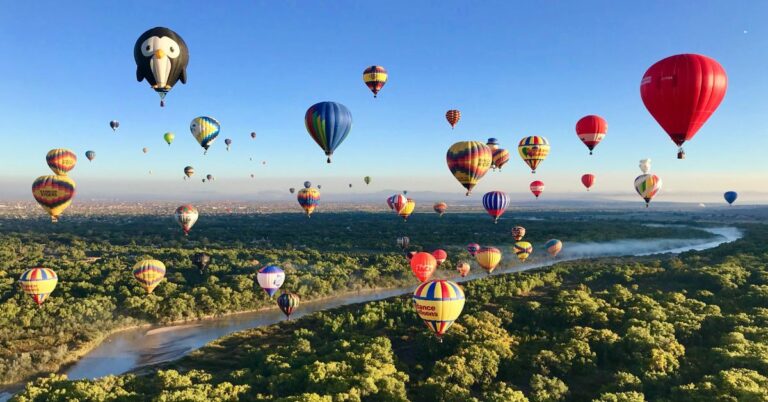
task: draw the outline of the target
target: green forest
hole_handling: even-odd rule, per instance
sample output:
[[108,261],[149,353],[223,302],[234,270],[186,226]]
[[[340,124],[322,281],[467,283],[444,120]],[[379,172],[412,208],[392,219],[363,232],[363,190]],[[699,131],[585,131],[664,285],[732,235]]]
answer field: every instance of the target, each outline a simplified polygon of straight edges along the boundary
[[[587,219],[576,213],[541,213],[536,220],[514,220],[512,214],[495,226],[489,216],[478,214],[449,214],[441,218],[434,214],[415,214],[407,224],[392,214],[368,213],[320,213],[309,219],[296,212],[292,214],[219,215],[203,216],[187,238],[170,218],[154,216],[98,216],[70,220],[53,225],[43,219],[33,220],[2,219],[0,238],[0,382],[8,384],[58,370],[116,329],[145,323],[164,323],[274,306],[274,302],[258,286],[255,279],[257,270],[267,264],[276,264],[286,269],[287,279],[283,287],[301,295],[303,301],[366,288],[389,287],[416,284],[406,260],[396,244],[397,236],[409,235],[412,250],[443,248],[449,252],[449,259],[436,275],[444,277],[454,276],[454,264],[460,259],[470,259],[463,247],[470,241],[500,247],[505,254],[504,265],[516,264],[509,247],[514,243],[509,230],[517,223],[528,228],[527,239],[539,247],[550,238],[558,238],[567,243],[646,238],[707,238],[709,233],[690,228],[631,225],[608,215],[605,219]],[[24,269],[36,266],[52,267],[59,275],[59,285],[51,296],[39,309],[17,286],[17,279]],[[131,276],[131,268],[136,261],[149,257],[160,259],[168,268],[166,280],[149,296]],[[201,251],[211,254],[212,260],[207,272],[201,274],[190,260],[190,256]],[[548,258],[543,251],[534,252],[532,260]]]
[[641,258],[610,258],[568,262],[524,273],[490,277],[464,284],[467,301],[463,314],[439,343],[415,315],[409,296],[345,307],[264,328],[244,331],[225,337],[178,361],[144,373],[110,376],[94,381],[70,381],[55,375],[34,381],[14,401],[112,400],[203,401],[215,400],[312,401],[600,401],[720,401],[747,402],[768,400],[768,254],[764,246],[768,238],[768,228],[763,225],[745,225],[746,237],[707,251]]

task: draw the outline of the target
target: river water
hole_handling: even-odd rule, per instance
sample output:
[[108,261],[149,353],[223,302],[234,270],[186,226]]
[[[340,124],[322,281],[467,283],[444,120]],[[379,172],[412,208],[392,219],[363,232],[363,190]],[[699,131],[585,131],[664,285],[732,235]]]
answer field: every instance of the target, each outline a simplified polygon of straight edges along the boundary
[[[118,332],[110,336],[65,371],[70,379],[88,379],[120,374],[147,366],[178,359],[212,341],[237,331],[276,324],[286,318],[277,308],[202,320],[182,325],[139,328]],[[566,243],[560,255],[555,259],[549,258],[531,263],[500,268],[494,271],[492,275],[498,275],[524,271],[552,265],[559,262],[598,257],[641,256],[664,253],[675,253],[713,248],[725,243],[734,241],[742,237],[742,232],[733,226],[703,229],[717,236],[709,239],[664,239],[620,240],[597,243]],[[293,313],[292,319],[299,318],[305,315],[342,306],[385,299],[413,292],[414,286],[400,288],[360,292],[337,297],[302,303],[298,310]],[[462,282],[488,276],[482,271],[473,269],[473,273],[464,278],[451,278],[455,281]],[[12,394],[19,391],[21,386],[17,385],[0,392],[0,402],[8,400]],[[508,261],[512,258],[509,254],[505,257]]]

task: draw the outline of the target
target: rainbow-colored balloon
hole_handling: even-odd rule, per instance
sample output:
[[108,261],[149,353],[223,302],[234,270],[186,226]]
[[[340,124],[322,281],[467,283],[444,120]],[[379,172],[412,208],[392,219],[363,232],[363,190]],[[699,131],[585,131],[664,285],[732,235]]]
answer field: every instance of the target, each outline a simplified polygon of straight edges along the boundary
[[514,251],[518,258],[521,262],[525,262],[526,260],[533,251],[533,247],[531,243],[523,241],[515,243],[513,247]]
[[550,146],[546,138],[539,136],[530,136],[524,138],[519,142],[518,149],[520,155],[524,162],[532,169],[532,173],[535,173],[536,169],[542,161],[546,158],[550,151]]
[[438,338],[442,337],[445,333],[460,315],[463,309],[465,302],[465,296],[461,287],[457,284],[451,281],[445,280],[432,280],[423,283],[417,287],[413,294],[413,302],[417,313],[427,326]]
[[51,221],[54,223],[58,222],[59,216],[69,207],[76,192],[76,185],[74,181],[67,176],[61,175],[49,175],[38,177],[32,184],[32,195],[42,208],[46,210],[51,217]]
[[23,292],[31,297],[37,305],[41,305],[48,297],[56,287],[58,280],[57,274],[51,268],[35,267],[27,270],[23,272],[19,279],[19,284]]
[[318,189],[312,188],[303,188],[298,192],[297,199],[300,205],[304,210],[307,216],[309,218],[315,209],[319,205],[320,197],[320,193]]
[[347,107],[339,103],[333,102],[320,102],[310,107],[305,114],[305,125],[308,132],[314,141],[324,150],[327,157],[327,163],[331,163],[331,158],[335,150],[344,140],[350,132],[352,124],[352,118],[351,113]]
[[46,156],[46,161],[50,169],[57,175],[62,175],[64,176],[75,167],[77,160],[75,153],[67,149],[59,148],[57,149],[53,149],[48,152]]
[[561,250],[563,245],[561,241],[556,239],[551,239],[545,243],[545,247],[550,256],[555,257],[558,255]]
[[637,177],[634,182],[635,188],[637,192],[646,202],[646,207],[648,207],[651,200],[661,189],[663,184],[661,178],[653,174],[644,174]]
[[137,262],[134,266],[132,273],[134,277],[147,292],[151,294],[153,291],[164,278],[166,273],[166,267],[161,261],[152,259],[148,259]]
[[388,74],[385,68],[381,66],[374,65],[365,69],[363,73],[363,79],[366,85],[373,93],[376,98],[378,93],[382,89],[386,82],[388,77]]
[[447,152],[446,159],[448,167],[453,175],[461,185],[467,189],[466,196],[470,195],[471,191],[490,168],[492,161],[492,150],[485,144],[478,141],[462,141],[452,145]]

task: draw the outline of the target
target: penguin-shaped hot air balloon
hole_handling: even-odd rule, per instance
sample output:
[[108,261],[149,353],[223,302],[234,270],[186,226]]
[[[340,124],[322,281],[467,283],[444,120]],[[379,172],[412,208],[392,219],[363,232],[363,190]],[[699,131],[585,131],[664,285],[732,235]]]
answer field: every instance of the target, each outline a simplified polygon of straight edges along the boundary
[[185,42],[176,32],[164,27],[155,27],[145,32],[139,37],[134,46],[134,58],[137,66],[136,77],[139,82],[146,80],[149,84],[159,95],[161,99],[161,106],[164,106],[164,99],[166,95],[179,80],[185,84],[187,80],[186,68],[189,60],[188,48]]

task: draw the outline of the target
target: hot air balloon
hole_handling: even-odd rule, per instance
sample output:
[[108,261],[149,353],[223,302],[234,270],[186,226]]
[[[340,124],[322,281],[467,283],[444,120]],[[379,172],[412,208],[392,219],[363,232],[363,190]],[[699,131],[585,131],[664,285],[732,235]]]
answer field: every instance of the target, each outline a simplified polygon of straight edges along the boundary
[[653,174],[644,174],[637,177],[634,182],[635,188],[638,194],[644,199],[646,203],[646,207],[648,207],[650,202],[655,195],[659,192],[662,187],[662,180],[657,176]]
[[320,193],[318,189],[310,188],[303,188],[298,192],[297,199],[300,205],[304,210],[308,219],[319,204],[320,197]]
[[303,184],[304,188],[310,188],[312,185],[310,181],[305,181]]
[[292,194],[296,193],[295,192],[295,188],[291,187],[290,189],[289,187],[289,192]]
[[191,256],[191,260],[193,264],[197,267],[200,273],[203,274],[206,270],[211,260],[211,256],[205,253],[199,252]]
[[407,195],[408,193],[408,191],[407,190],[403,190],[403,195]]
[[475,257],[477,253],[480,249],[481,248],[479,244],[475,243],[471,243],[467,245],[466,248],[469,254],[473,257]]
[[511,232],[514,239],[514,240],[519,241],[524,237],[526,233],[526,229],[524,227],[520,226],[516,226],[512,228]]
[[152,259],[146,259],[136,263],[133,268],[133,276],[147,292],[151,294],[156,287],[164,278],[166,271],[166,267],[161,261]]
[[432,280],[418,286],[413,295],[414,306],[418,315],[439,340],[443,336],[453,323],[460,315],[463,309],[465,301],[464,293],[461,287],[452,281],[444,280]]
[[651,169],[651,159],[641,159],[639,163],[639,167],[643,174],[648,174]]
[[250,176],[252,179],[256,177],[255,176],[254,174],[250,174]]
[[472,190],[479,181],[486,173],[491,166],[492,158],[492,151],[483,143],[476,141],[463,141],[453,144],[449,149],[446,156],[447,165],[451,172],[461,185],[467,189],[466,195],[469,196]]
[[586,187],[587,191],[593,186],[595,180],[595,176],[592,174],[586,174],[582,175],[581,180],[582,184]]
[[498,149],[499,149],[499,143],[497,139],[495,138],[488,138],[486,145],[492,150],[490,151],[494,151]]
[[53,149],[48,152],[46,156],[46,161],[49,167],[55,174],[64,176],[75,167],[77,160],[75,153],[70,150],[61,148],[57,149]]
[[204,154],[207,154],[208,150],[220,133],[220,123],[214,118],[207,116],[201,116],[193,119],[190,124],[190,132],[204,150]]
[[492,165],[500,171],[503,166],[510,160],[510,154],[508,150],[500,148],[492,151]]
[[19,284],[23,292],[31,297],[38,306],[42,304],[54,290],[58,282],[57,274],[51,268],[37,267],[23,271],[19,279]]
[[173,142],[175,138],[175,134],[171,132],[166,132],[163,136],[164,141],[170,146],[172,142]]
[[211,174],[207,174],[206,177],[206,178],[209,182],[214,180],[214,178]]
[[404,207],[398,211],[398,215],[405,221],[407,221],[409,217],[413,212],[415,208],[416,204],[415,201],[410,198],[408,198],[406,203]]
[[189,59],[188,49],[184,40],[175,32],[165,27],[155,27],[145,32],[139,37],[134,46],[134,58],[137,66],[136,75],[137,81],[145,80],[160,97],[161,101],[161,107],[164,106],[164,100],[166,95],[179,80],[185,85],[187,81],[186,69]]
[[283,291],[283,293],[278,297],[277,302],[278,306],[282,312],[286,315],[287,319],[290,319],[290,316],[299,305],[300,301],[299,295],[289,292]]
[[348,186],[350,188],[354,187],[353,186],[352,183],[349,183]]
[[729,205],[733,204],[736,200],[738,196],[737,192],[733,191],[728,191],[724,193],[724,198]]
[[371,177],[370,176],[366,176],[363,178],[363,182],[364,181],[366,185],[369,185],[371,181]]
[[344,140],[349,133],[352,125],[352,117],[348,108],[340,103],[332,102],[320,102],[310,107],[305,114],[305,125],[308,132],[317,144],[324,150],[327,157],[327,162],[331,164],[331,158],[334,151]]
[[96,154],[95,151],[89,150],[90,151],[86,151],[85,155],[88,160],[91,161],[94,159],[95,159]]
[[524,162],[532,169],[532,173],[535,173],[537,167],[547,156],[550,150],[550,146],[546,138],[539,136],[530,136],[522,139],[519,144],[518,149],[520,155]]
[[319,183],[317,186],[318,189],[321,189],[322,187]]
[[451,109],[453,110],[448,110],[445,115],[446,119],[453,129],[460,119],[461,117],[461,113],[459,110]]
[[410,261],[417,253],[416,251],[407,251],[409,252],[405,252],[405,254],[406,258]]
[[229,151],[230,149],[231,143],[232,145],[232,140],[228,138],[224,140],[226,146],[226,150]]
[[521,262],[525,262],[526,260],[533,251],[532,243],[521,241],[514,244],[514,251],[518,258]]
[[255,133],[257,132],[251,132],[250,135],[252,139],[256,139],[257,134]]
[[406,206],[408,199],[402,194],[397,194],[393,196],[392,197],[392,204],[393,210],[394,212],[399,214],[400,211]]
[[269,265],[259,269],[257,276],[257,280],[261,288],[271,297],[272,297],[283,284],[285,279],[285,274],[283,270],[277,266],[273,265]]
[[175,212],[175,218],[177,222],[183,230],[185,237],[189,232],[198,219],[199,214],[197,209],[191,205],[182,205],[177,208]]
[[555,257],[556,257],[561,250],[562,248],[562,243],[560,240],[554,239],[550,239],[545,243],[545,247],[550,256]]
[[433,205],[433,208],[435,212],[439,214],[441,218],[446,211],[447,209],[447,204],[444,202],[438,202]]
[[440,249],[439,249],[432,251],[432,254],[436,261],[438,268],[447,258],[447,254],[444,250]]
[[433,274],[437,266],[437,262],[435,258],[432,254],[425,252],[418,252],[410,259],[410,265],[413,273],[419,281],[423,282],[429,279]]
[[388,197],[386,201],[388,207],[394,212],[395,212],[394,207],[395,209],[394,204],[396,198],[396,195],[395,195]]
[[32,192],[33,196],[43,209],[45,209],[51,217],[51,221],[54,223],[58,222],[59,217],[70,205],[76,191],[76,185],[74,181],[67,176],[59,175],[39,176],[32,184]]
[[409,237],[405,236],[402,236],[397,238],[397,242],[398,246],[402,248],[404,250],[408,248],[410,241]]
[[465,261],[462,261],[457,264],[457,271],[460,275],[462,277],[466,277],[469,273],[471,269],[471,267],[469,263]]
[[142,152],[146,154],[147,152],[148,154],[149,148],[145,147],[144,147],[142,150]]
[[184,173],[186,176],[187,177],[191,177],[194,175],[195,171],[193,167],[191,166],[186,166],[184,169]]
[[498,218],[504,213],[508,205],[509,201],[507,196],[504,192],[498,191],[492,191],[487,193],[483,197],[482,202],[484,207],[489,215],[494,218],[494,223],[498,223]]
[[589,154],[592,155],[592,151],[605,136],[607,132],[607,122],[602,117],[595,115],[588,115],[581,118],[576,125],[576,133],[580,140],[586,145],[589,150]]
[[530,191],[534,194],[537,199],[539,196],[543,191],[545,187],[544,183],[541,180],[537,180],[530,183]]
[[500,250],[494,247],[483,247],[476,253],[475,258],[478,264],[489,274],[497,267],[501,260],[502,254]]
[[378,92],[382,89],[386,82],[388,77],[387,71],[384,67],[375,65],[369,67],[364,70],[363,75],[363,79],[366,85],[373,93],[376,99]]
[[652,65],[645,73],[640,85],[640,93],[644,104],[650,113],[679,148],[678,159],[684,159],[685,155],[682,147],[685,142],[692,139],[721,103],[727,90],[727,75],[722,66],[714,59],[699,54],[681,54],[666,58]]
[[116,120],[111,120],[109,124],[112,130],[115,131],[119,126],[119,122]]

